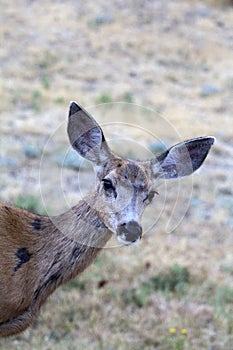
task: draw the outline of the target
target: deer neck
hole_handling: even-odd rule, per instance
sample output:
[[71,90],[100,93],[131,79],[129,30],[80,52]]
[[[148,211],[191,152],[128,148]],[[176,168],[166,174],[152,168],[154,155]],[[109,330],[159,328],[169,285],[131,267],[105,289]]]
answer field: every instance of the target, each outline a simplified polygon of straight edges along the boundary
[[[38,261],[47,261],[38,267],[38,282],[34,294],[35,308],[39,308],[46,298],[50,294],[60,285],[68,281],[85,270],[91,263],[107,242],[111,238],[112,234],[98,216],[98,212],[91,207],[85,199],[68,211],[58,216],[50,218],[46,221],[42,222],[44,226],[44,238],[40,243],[38,255]],[[48,252],[45,257],[44,251]],[[51,236],[48,241],[48,234]]]
[[56,217],[52,218],[53,223],[62,235],[68,239],[68,238],[76,245],[85,246],[87,247],[100,249],[104,247],[104,246],[111,236],[111,233],[100,218],[98,211],[94,209],[89,200],[90,197],[86,197],[78,203],[79,204],[73,207],[66,212]]
[[72,276],[81,272],[91,263],[98,253],[105,245],[112,235],[111,231],[104,225],[97,212],[90,203],[87,197],[86,197],[68,211],[58,216],[53,217],[49,219],[50,221],[49,225],[51,230],[51,240],[53,260],[52,264],[55,264],[56,258],[60,260],[61,270],[65,265],[72,275]]

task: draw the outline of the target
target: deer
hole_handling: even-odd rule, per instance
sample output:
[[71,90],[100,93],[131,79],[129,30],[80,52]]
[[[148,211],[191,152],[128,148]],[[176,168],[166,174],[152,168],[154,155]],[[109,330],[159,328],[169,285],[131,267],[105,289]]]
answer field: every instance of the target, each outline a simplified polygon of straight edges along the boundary
[[201,166],[215,140],[212,136],[199,137],[178,143],[160,154],[154,156],[149,160],[134,161],[117,155],[110,149],[100,126],[90,114],[76,102],[70,102],[67,131],[71,146],[84,158],[92,163],[95,169],[96,180],[92,190],[79,201],[79,203],[60,215],[51,217],[44,215],[39,215],[5,204],[0,204],[0,337],[6,337],[14,335],[23,331],[33,323],[39,315],[40,309],[50,295],[61,285],[81,274],[93,261],[114,234],[122,245],[131,245],[140,241],[142,237],[142,227],[139,221],[146,206],[151,203],[156,193],[156,184],[159,179],[177,179],[191,174]]

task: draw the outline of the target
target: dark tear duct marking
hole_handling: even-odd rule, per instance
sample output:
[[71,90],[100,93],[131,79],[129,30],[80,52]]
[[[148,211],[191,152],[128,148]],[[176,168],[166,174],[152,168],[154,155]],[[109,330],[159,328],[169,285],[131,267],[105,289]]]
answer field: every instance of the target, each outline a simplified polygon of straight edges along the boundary
[[41,219],[37,218],[31,223],[31,224],[34,229],[36,230],[40,230],[41,228]]
[[13,271],[15,272],[24,264],[29,261],[32,255],[31,252],[30,254],[26,248],[21,248],[15,253],[15,257],[19,260],[18,264],[14,267]]

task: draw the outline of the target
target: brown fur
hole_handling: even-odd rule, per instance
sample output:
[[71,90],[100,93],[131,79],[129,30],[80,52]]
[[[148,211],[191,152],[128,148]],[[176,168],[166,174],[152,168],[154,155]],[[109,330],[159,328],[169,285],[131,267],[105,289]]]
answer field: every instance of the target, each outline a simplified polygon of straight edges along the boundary
[[[0,206],[0,220],[1,224],[0,237],[1,246],[0,265],[0,277],[1,281],[0,290],[0,336],[8,336],[20,332],[30,325],[37,315],[41,306],[50,294],[62,283],[67,281],[83,271],[93,260],[112,234],[99,219],[95,212],[83,201],[79,205],[75,207],[68,212],[52,219],[45,216],[38,216],[13,207]],[[26,256],[28,260],[20,265],[20,260],[16,253],[23,248],[29,253]],[[40,229],[33,227],[36,218],[40,223]],[[87,234],[86,222],[89,222],[89,237]],[[64,235],[64,230],[69,230],[69,235]],[[86,240],[82,240],[85,235]]]

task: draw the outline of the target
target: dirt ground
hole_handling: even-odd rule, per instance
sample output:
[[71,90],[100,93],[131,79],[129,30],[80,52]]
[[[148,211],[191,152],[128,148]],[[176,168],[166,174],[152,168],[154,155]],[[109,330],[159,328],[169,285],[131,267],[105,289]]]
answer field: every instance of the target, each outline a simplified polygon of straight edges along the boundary
[[[134,0],[126,1],[67,1],[0,0],[1,36],[0,61],[1,65],[0,94],[0,200],[26,207],[29,201],[39,211],[53,214],[61,212],[77,202],[81,196],[89,190],[94,180],[93,167],[79,159],[79,170],[66,162],[66,154],[70,150],[66,133],[67,113],[70,100],[75,100],[84,106],[102,125],[110,145],[123,156],[144,159],[152,156],[152,151],[158,151],[181,140],[206,135],[216,136],[216,142],[204,166],[192,177],[180,181],[157,184],[160,194],[146,211],[143,219],[144,235],[141,243],[133,247],[119,247],[114,237],[93,266],[79,278],[56,291],[45,305],[37,322],[21,335],[0,341],[0,349],[96,349],[221,350],[233,350],[233,127],[233,9],[231,3],[212,1],[207,2],[173,0],[161,1]],[[151,286],[151,281],[165,272],[167,277],[177,267],[189,272],[189,281],[181,280],[177,287],[171,290]]]

